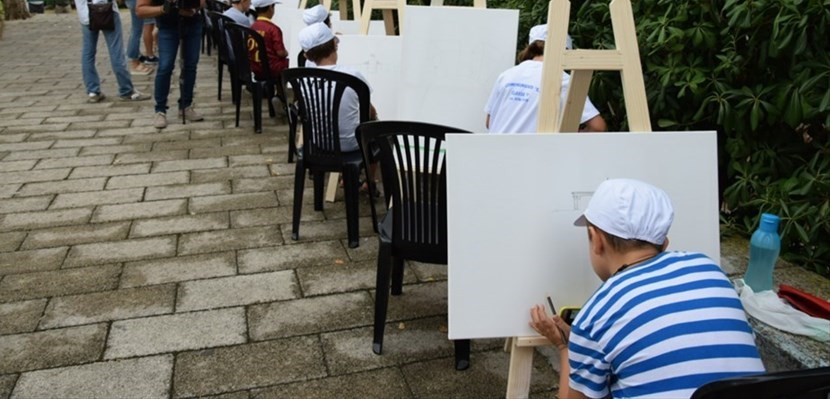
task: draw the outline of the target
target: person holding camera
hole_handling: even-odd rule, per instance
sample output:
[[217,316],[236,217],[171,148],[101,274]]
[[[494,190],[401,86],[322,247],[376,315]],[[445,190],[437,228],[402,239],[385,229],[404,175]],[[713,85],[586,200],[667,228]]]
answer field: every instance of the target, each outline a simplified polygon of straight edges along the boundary
[[195,111],[192,106],[197,67],[199,59],[203,25],[202,19],[197,11],[204,6],[206,0],[138,0],[136,11],[137,15],[142,18],[148,18],[155,17],[158,30],[158,49],[159,63],[155,81],[154,95],[155,107],[154,127],[161,129],[167,126],[166,114],[168,107],[167,103],[173,69],[180,42],[182,49],[182,70],[180,80],[180,97],[178,103],[179,116],[189,121],[199,121],[205,119]]

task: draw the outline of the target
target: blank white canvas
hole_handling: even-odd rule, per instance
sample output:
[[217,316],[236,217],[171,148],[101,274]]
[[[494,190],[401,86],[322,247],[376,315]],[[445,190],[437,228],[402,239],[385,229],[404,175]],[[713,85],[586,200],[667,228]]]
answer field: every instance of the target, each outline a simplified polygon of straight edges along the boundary
[[530,306],[546,303],[545,296],[551,296],[557,308],[582,305],[601,283],[594,273],[589,260],[586,228],[573,226],[573,221],[581,214],[598,184],[609,178],[634,178],[648,182],[665,190],[671,198],[675,211],[674,223],[669,233],[669,250],[703,252],[720,264],[716,137],[714,132],[685,132],[681,133],[634,133],[517,135],[455,134],[447,137],[449,259],[449,339],[524,336],[538,335],[528,326]]
[[401,73],[402,38],[398,36],[341,35],[338,50],[338,65],[349,66],[361,72],[367,79],[372,88],[371,101],[377,110],[379,118],[387,120],[398,119],[398,105],[400,94],[399,82]]
[[289,67],[297,67],[297,56],[301,50],[297,36],[300,30],[306,26],[302,19],[302,14],[303,10],[299,10],[295,4],[294,8],[278,4],[275,9],[275,13],[271,20],[282,30],[284,44],[287,51],[288,51]]
[[[336,34],[349,35],[355,35],[360,34],[360,21],[350,20],[340,20],[339,13],[335,11],[329,15],[331,15],[332,28]],[[371,20],[368,35],[386,35],[384,22],[381,20]]]
[[484,131],[485,106],[494,82],[500,73],[514,65],[516,54],[516,33],[518,29],[518,10],[485,9],[469,7],[452,7],[406,6],[402,34],[404,43],[402,87],[404,93],[401,97],[401,119],[443,124],[471,131]]

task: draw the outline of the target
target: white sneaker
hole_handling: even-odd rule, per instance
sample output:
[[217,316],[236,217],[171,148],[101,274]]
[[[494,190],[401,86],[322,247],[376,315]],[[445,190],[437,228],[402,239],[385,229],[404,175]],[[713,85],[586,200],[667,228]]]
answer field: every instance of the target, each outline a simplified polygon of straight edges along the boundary
[[167,122],[166,113],[162,112],[157,112],[155,115],[153,124],[155,128],[160,129],[166,128],[167,126]]
[[151,97],[149,95],[142,93],[137,90],[133,90],[133,92],[129,94],[120,96],[120,99],[124,101],[140,101],[147,100]]
[[88,93],[88,98],[87,102],[90,103],[96,103],[100,102],[107,97],[102,93]]

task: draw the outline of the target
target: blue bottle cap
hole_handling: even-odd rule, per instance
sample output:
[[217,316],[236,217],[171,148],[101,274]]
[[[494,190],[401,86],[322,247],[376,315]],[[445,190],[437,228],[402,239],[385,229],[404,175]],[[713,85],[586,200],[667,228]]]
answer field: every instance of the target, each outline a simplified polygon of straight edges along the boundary
[[778,227],[780,222],[780,218],[776,215],[767,213],[762,213],[761,218],[759,229],[763,231],[777,233],[778,231]]

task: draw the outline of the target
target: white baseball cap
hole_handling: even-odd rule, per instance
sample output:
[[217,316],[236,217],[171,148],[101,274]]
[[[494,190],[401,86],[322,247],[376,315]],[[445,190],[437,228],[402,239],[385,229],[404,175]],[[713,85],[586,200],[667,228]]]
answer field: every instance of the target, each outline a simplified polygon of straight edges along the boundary
[[304,51],[307,51],[313,48],[326,43],[334,38],[334,34],[328,26],[321,22],[318,22],[310,25],[302,29],[298,34],[298,39],[301,46]]
[[277,0],[252,0],[251,4],[251,8],[255,9],[268,7],[269,6],[273,4],[281,4],[281,1]]
[[[542,25],[537,25],[531,28],[529,35],[529,44],[535,41],[546,41],[548,34],[548,29],[547,24],[540,24]],[[565,49],[572,49],[572,40],[570,36],[571,35],[567,35]]]
[[644,182],[631,179],[611,179],[601,183],[593,194],[583,215],[576,219],[574,226],[585,226],[587,222],[612,235],[625,239],[636,239],[659,245],[664,244],[673,220],[674,211],[669,197],[663,190]]
[[303,20],[306,25],[310,25],[318,22],[322,22],[329,17],[329,13],[323,5],[319,4],[315,6],[308,9],[303,12]]

